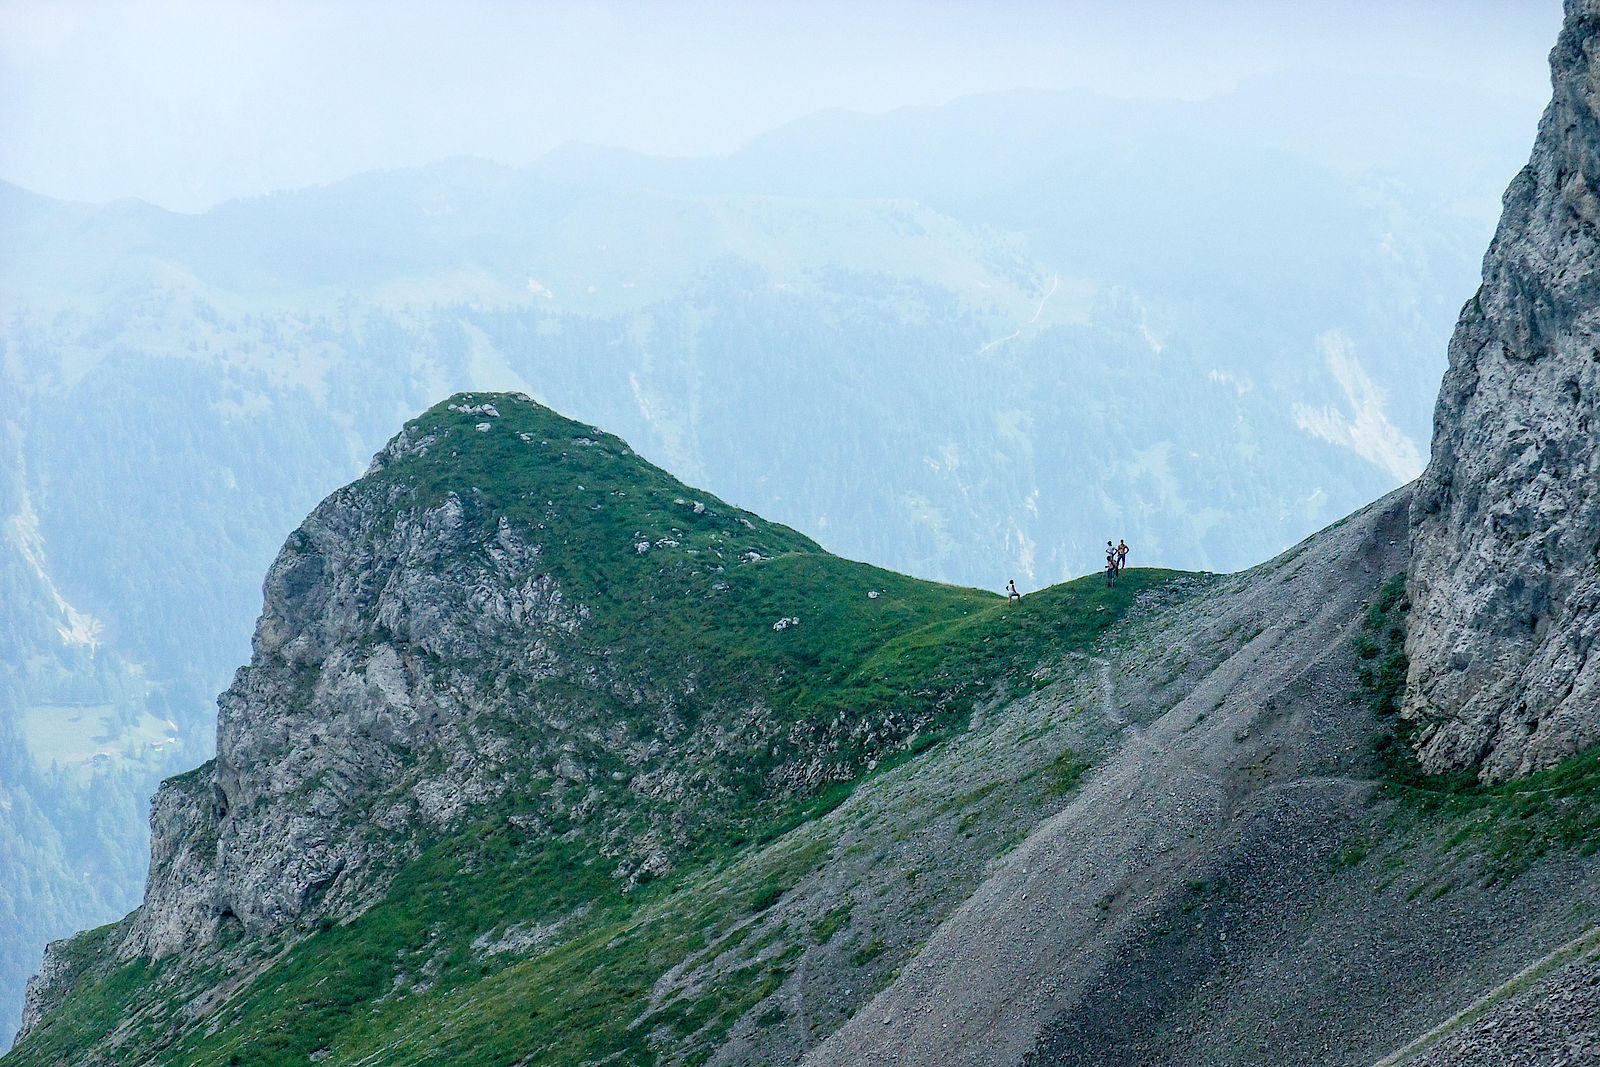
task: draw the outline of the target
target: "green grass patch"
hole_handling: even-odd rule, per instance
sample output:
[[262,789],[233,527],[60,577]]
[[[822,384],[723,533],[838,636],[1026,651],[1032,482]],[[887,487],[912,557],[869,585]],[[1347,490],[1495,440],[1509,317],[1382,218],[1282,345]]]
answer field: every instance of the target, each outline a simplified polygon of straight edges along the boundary
[[882,938],[874,936],[867,942],[856,949],[851,955],[850,959],[852,964],[859,968],[867,965],[885,952],[887,947]]
[[1400,710],[1409,663],[1405,653],[1405,614],[1409,607],[1404,588],[1405,574],[1397,574],[1386,581],[1365,613],[1356,640],[1356,651],[1361,664],[1358,673],[1361,694],[1374,714],[1381,717],[1393,716]]
[[[192,1034],[174,1056],[175,1063],[223,1067],[236,1055],[259,1067],[305,1064],[317,1052],[323,1062],[446,1062],[464,1067],[591,1062],[611,1056],[641,1066],[685,1054],[685,1062],[701,1062],[736,1020],[782,985],[798,946],[757,959],[774,934],[745,945],[747,961],[710,987],[651,1004],[651,992],[674,964],[735,946],[736,936],[707,943],[742,920],[752,881],[769,886],[824,857],[815,842],[800,843],[743,867],[734,880],[666,879],[625,896],[604,873],[605,863],[561,842],[541,848],[515,839],[515,827],[480,826],[430,843],[420,858],[401,872],[387,898],[352,922],[319,931],[302,941],[237,1000],[228,1026],[214,1034]],[[511,916],[525,922],[566,918],[569,925],[542,950],[498,959],[473,948],[481,933],[503,929]],[[476,870],[471,878],[457,874],[464,864]]]
[[849,923],[852,911],[851,904],[845,903],[832,909],[811,926],[811,933],[817,944],[826,944],[838,931]]
[[774,882],[769,883],[758,890],[751,900],[749,909],[753,913],[761,913],[776,904],[789,889],[786,885]]
[[[159,978],[163,968],[142,958],[119,964],[110,958],[106,945],[113,929],[108,926],[78,934],[58,950],[72,977],[66,999],[72,1010],[52,1012],[40,1027],[30,1034],[27,1047],[34,1063],[71,1063],[79,1050],[94,1047],[104,1041],[125,1018],[126,1004],[138,999],[148,985]],[[154,1041],[157,1035],[147,1021],[142,1020],[133,1027],[141,1037]]]
[[1047,782],[1045,791],[1048,796],[1055,797],[1063,796],[1075,790],[1080,783],[1083,776],[1092,766],[1089,762],[1080,758],[1072,750],[1065,750],[1044,768]]
[[[541,544],[541,560],[571,603],[582,603],[590,614],[571,642],[576,656],[604,650],[603,670],[623,688],[647,693],[671,684],[678,713],[686,724],[725,719],[759,700],[768,714],[707,770],[710,802],[692,819],[676,818],[690,862],[723,862],[731,849],[767,841],[842,804],[863,774],[888,769],[967,725],[974,705],[998,691],[1021,692],[1046,684],[1036,668],[1053,655],[1087,647],[1117,624],[1138,594],[1169,582],[1176,572],[1132,568],[1112,590],[1094,576],[1040,591],[1013,605],[997,594],[917,580],[829,555],[804,536],[685,486],[633,454],[624,442],[532,404],[495,396],[454,397],[413,422],[407,429],[413,440],[431,439],[427,454],[405,457],[369,479],[402,509],[433,507],[454,496],[479,543],[492,545],[503,522]],[[799,794],[786,787],[787,769],[813,761],[819,751],[828,753],[821,789]],[[654,707],[621,704],[611,716],[645,735],[655,720]],[[498,405],[500,418],[449,410],[485,400]],[[544,678],[536,688],[554,700],[560,686]],[[611,791],[618,804],[637,803],[620,789]],[[572,699],[594,701],[594,692],[574,691]]]

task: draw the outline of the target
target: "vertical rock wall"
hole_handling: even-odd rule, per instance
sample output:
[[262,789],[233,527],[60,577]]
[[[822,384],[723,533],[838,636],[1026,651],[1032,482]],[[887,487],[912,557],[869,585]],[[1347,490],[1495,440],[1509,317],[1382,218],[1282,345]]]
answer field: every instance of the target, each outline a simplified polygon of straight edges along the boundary
[[1499,228],[1484,261],[1483,285],[1463,311],[1449,348],[1449,363],[1436,410],[1432,457],[1414,495],[1407,715],[1423,723],[1418,752],[1428,769],[1474,768],[1489,781],[1529,773],[1600,740],[1600,658],[1590,655],[1600,623],[1600,459],[1594,439],[1600,371],[1600,118],[1600,0],[1567,0],[1564,28],[1551,54],[1553,98],[1541,121],[1531,160],[1507,189]]

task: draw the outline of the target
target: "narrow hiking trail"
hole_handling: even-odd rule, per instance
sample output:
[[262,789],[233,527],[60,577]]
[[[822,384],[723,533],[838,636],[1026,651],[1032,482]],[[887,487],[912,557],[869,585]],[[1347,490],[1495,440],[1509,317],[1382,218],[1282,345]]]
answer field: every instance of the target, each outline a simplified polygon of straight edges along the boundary
[[[1048,291],[1043,295],[1037,308],[1025,326],[1036,324],[1050,298],[1057,290],[1059,286],[1059,275],[1054,275]],[[1023,327],[1020,327],[1011,334],[991,341],[985,344],[976,353],[980,355],[1001,344],[1017,338],[1021,334]]]
[[1117,726],[1126,726],[1126,720],[1115,698],[1115,685],[1109,660],[1097,657],[1092,661],[1097,671],[1099,701],[1102,713],[1107,721]]
[[[1545,956],[1535,961],[1499,985],[1485,993],[1457,1014],[1377,1062],[1373,1067],[1401,1067],[1445,1044],[1447,1040],[1473,1028],[1494,1032],[1546,1021],[1533,1012],[1535,1018],[1516,1018],[1514,999],[1537,996],[1544,979],[1568,965],[1600,960],[1600,926],[1590,928]],[[1563,990],[1560,999],[1570,1002],[1580,997],[1576,990]],[[1492,1019],[1496,1009],[1501,1009],[1502,1019]]]

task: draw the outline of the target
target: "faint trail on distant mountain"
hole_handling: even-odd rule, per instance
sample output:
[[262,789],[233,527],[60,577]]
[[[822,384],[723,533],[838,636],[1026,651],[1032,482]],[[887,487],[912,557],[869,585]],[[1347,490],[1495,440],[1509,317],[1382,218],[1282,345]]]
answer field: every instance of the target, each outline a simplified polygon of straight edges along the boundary
[[1043,296],[1037,309],[1029,321],[1030,324],[1036,323],[1048,299],[1052,296],[1059,286],[1059,275],[1053,276],[1051,287]]
[[1020,328],[1012,334],[987,343],[978,350],[978,354],[982,354],[992,348],[1000,344],[1015,338],[1020,335]]
[[[1029,326],[1037,322],[1047,302],[1059,286],[1059,274],[1052,277],[1051,287],[1042,297],[1038,307],[1028,322]],[[1011,334],[991,341],[982,346],[978,351],[979,356],[998,345],[1018,337],[1021,332],[1020,327]]]

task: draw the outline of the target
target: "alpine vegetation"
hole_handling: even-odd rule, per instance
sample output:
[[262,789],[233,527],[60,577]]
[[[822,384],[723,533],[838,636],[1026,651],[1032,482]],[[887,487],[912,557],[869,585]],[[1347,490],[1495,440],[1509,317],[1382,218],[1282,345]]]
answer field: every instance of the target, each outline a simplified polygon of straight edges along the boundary
[[1600,513],[1592,505],[1596,205],[1600,7],[1572,0],[1552,60],[1555,96],[1456,331],[1427,472],[1256,567],[1229,575],[1129,567],[1110,543],[1106,573],[1007,596],[915,579],[830,554],[808,537],[676,479],[611,434],[514,392],[459,392],[404,425],[359,479],[325,499],[287,539],[267,573],[250,659],[220,698],[216,759],[164,782],[152,809],[152,861],[142,903],[126,919],[51,945],[28,996],[11,1064],[483,1064],[1137,1065],[1574,1063],[1600,1057],[1600,770],[1589,654]]

